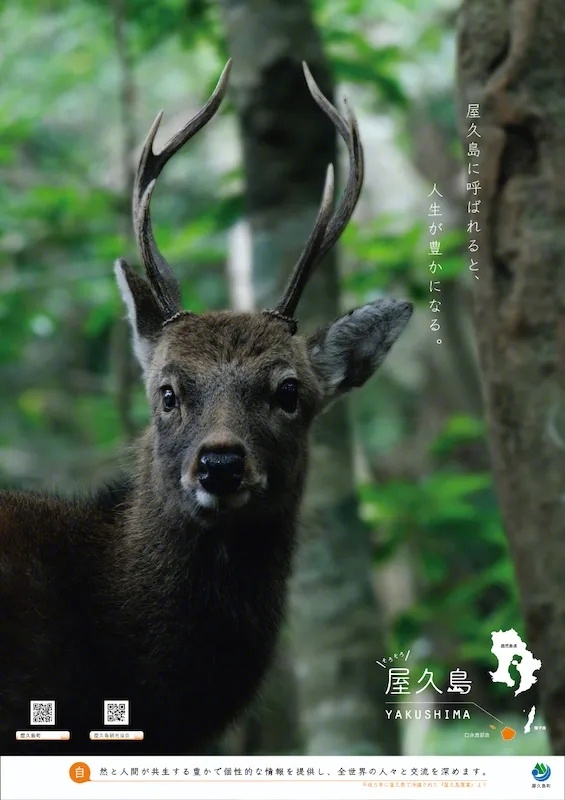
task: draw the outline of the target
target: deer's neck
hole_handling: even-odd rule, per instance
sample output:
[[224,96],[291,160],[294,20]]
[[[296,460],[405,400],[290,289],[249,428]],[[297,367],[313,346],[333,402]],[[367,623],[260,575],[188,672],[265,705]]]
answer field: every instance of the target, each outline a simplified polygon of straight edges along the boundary
[[120,512],[110,567],[113,583],[104,583],[109,596],[112,659],[124,665],[122,674],[109,685],[115,696],[126,690],[138,706],[146,708],[153,728],[170,729],[171,720],[162,718],[165,709],[176,708],[178,721],[197,720],[202,740],[217,733],[251,701],[272,658],[278,633],[283,620],[287,586],[295,538],[295,517],[298,498],[284,507],[271,504],[260,514],[239,512],[231,518],[219,518],[215,525],[201,526],[170,498],[151,470],[151,460],[146,452]]
[[283,501],[264,505],[260,511],[251,508],[239,510],[232,515],[218,515],[215,521],[204,523],[190,514],[189,506],[178,503],[178,497],[168,490],[152,457],[152,439],[149,431],[140,443],[138,467],[134,475],[129,503],[123,517],[123,528],[118,545],[118,558],[127,577],[127,585],[136,587],[147,603],[153,597],[158,605],[165,597],[175,599],[175,604],[185,599],[193,605],[195,597],[206,598],[219,591],[245,595],[253,586],[260,595],[262,586],[269,590],[283,585],[289,575],[295,540],[295,531],[299,497],[292,494]]

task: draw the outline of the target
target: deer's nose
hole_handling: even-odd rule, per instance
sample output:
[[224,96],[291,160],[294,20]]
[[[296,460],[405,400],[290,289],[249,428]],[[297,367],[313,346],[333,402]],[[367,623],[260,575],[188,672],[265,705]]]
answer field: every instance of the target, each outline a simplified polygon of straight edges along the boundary
[[197,474],[200,485],[208,492],[215,495],[225,495],[233,493],[238,490],[243,480],[245,465],[245,460],[241,453],[233,451],[222,451],[206,450],[201,453],[198,460]]

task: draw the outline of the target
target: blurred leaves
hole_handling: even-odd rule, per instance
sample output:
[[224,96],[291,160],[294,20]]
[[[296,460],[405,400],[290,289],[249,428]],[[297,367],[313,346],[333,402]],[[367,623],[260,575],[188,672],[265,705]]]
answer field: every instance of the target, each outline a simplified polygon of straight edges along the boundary
[[398,66],[404,56],[400,47],[392,46],[375,49],[358,33],[347,33],[335,29],[325,37],[328,49],[332,54],[332,62],[336,78],[342,81],[361,84],[365,83],[374,89],[388,109],[396,107],[402,108],[406,106],[408,99],[398,78]]
[[[376,292],[401,282],[413,300],[422,302],[429,300],[429,281],[432,277],[445,281],[454,280],[465,272],[466,266],[462,253],[465,240],[464,232],[459,230],[449,231],[441,234],[441,256],[426,255],[430,239],[427,223],[418,221],[407,227],[400,227],[397,221],[382,215],[373,222],[361,226],[351,222],[341,240],[355,261],[344,279],[344,287],[360,302],[366,302],[374,297]],[[441,270],[432,276],[429,271],[429,262],[433,259],[441,264]]]
[[[3,134],[0,150],[0,339],[0,481],[42,486],[49,471],[69,488],[92,484],[122,441],[117,413],[112,348],[114,326],[125,313],[114,284],[112,264],[119,255],[132,256],[132,241],[122,232],[129,227],[129,199],[122,191],[120,80],[114,33],[114,13],[125,13],[128,41],[138,69],[150,64],[154,49],[166,72],[176,72],[177,46],[221,48],[215,4],[169,0],[158,5],[140,0],[118,0],[109,4],[94,0],[72,3],[44,0],[0,5],[1,55],[0,118]],[[170,170],[163,176],[153,215],[160,245],[172,262],[179,262],[185,302],[192,308],[226,304],[223,270],[226,231],[241,215],[241,194],[233,192],[234,172],[227,176],[203,163],[203,144],[197,143],[178,164],[204,177],[200,180],[172,183]],[[167,86],[186,106],[186,95],[193,91],[196,104],[206,88],[198,75],[195,87],[184,69],[183,85]],[[151,112],[163,104],[159,80],[143,86],[143,100]],[[141,425],[148,417],[140,385],[133,398],[133,415]],[[77,469],[75,453],[82,448],[90,454]],[[215,64],[205,58],[204,68],[215,81]],[[60,461],[57,470],[49,466],[55,453]]]
[[[397,619],[395,625],[395,649],[407,649],[432,621],[442,630],[442,637],[452,648],[449,659],[490,663],[490,631],[516,626],[520,616],[513,569],[493,490],[491,474],[485,473],[459,472],[452,462],[447,470],[439,468],[417,481],[391,480],[382,486],[368,485],[360,487],[363,518],[378,530],[377,559],[383,562],[406,547],[416,568],[419,590],[417,604]],[[443,461],[459,446],[484,437],[483,422],[471,417],[453,416],[431,445],[430,452]],[[429,657],[440,673],[445,668],[445,652],[439,658]]]
[[[0,3],[0,128],[0,386],[0,483],[23,486],[79,488],[110,476],[123,436],[118,417],[112,343],[116,320],[125,315],[113,281],[112,262],[121,254],[136,263],[129,231],[129,198],[125,196],[118,66],[113,30],[116,8],[123,12],[139,97],[135,126],[139,146],[157,109],[168,106],[163,129],[192,104],[195,108],[216,82],[225,53],[217,3],[206,0],[115,0],[111,3],[94,0],[25,0]],[[422,637],[449,641],[454,653],[435,655],[439,670],[458,659],[482,663],[488,655],[490,629],[519,626],[520,619],[511,564],[488,473],[468,468],[458,456],[459,449],[485,441],[483,421],[457,413],[448,417],[428,448],[432,468],[416,480],[393,478],[359,487],[364,517],[377,531],[376,564],[408,551],[416,575],[418,602],[394,621],[393,647],[406,648]],[[397,145],[410,116],[414,90],[410,80],[446,45],[447,32],[437,21],[443,4],[400,0],[314,0],[315,15],[337,80],[355,88],[357,108],[397,120]],[[214,152],[200,136],[163,176],[153,206],[156,238],[181,278],[184,304],[194,310],[227,305],[225,278],[226,232],[243,217],[241,174],[231,126],[216,139]],[[428,300],[428,233],[425,215],[395,213],[351,224],[343,235],[344,290],[358,304],[397,288],[422,305]],[[371,405],[367,440],[393,449],[409,428],[402,391],[395,385],[376,411]],[[456,282],[465,273],[464,232],[452,230],[442,236],[441,281]],[[450,99],[429,91],[434,120],[448,124],[453,112]],[[131,415],[139,426],[148,419],[142,388],[136,384]],[[417,394],[420,386],[411,386],[403,392]],[[223,110],[229,122],[229,101]]]

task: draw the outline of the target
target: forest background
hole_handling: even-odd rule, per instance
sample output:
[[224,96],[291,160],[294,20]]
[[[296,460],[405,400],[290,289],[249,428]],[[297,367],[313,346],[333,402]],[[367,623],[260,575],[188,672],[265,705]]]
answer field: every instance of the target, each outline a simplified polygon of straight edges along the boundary
[[[210,93],[228,56],[234,59],[231,88],[221,114],[166,169],[152,204],[158,244],[180,276],[186,309],[264,307],[284,281],[312,223],[321,190],[324,167],[312,152],[335,154],[334,132],[308,94],[299,63],[304,59],[340,108],[346,95],[359,120],[368,174],[359,206],[336,255],[324,263],[298,312],[308,327],[383,293],[409,298],[417,305],[413,320],[376,379],[318,426],[313,439],[313,475],[307,496],[303,540],[292,588],[289,618],[274,667],[258,705],[218,747],[230,753],[548,753],[561,747],[557,736],[550,745],[541,709],[529,736],[522,735],[524,702],[492,681],[491,631],[513,628],[531,645],[493,473],[472,317],[474,278],[468,267],[467,171],[455,70],[458,25],[471,24],[453,0],[245,0],[74,0],[3,0],[0,9],[0,481],[1,485],[79,493],[114,475],[125,447],[147,422],[148,412],[111,266],[117,256],[134,256],[130,217],[130,195],[136,158],[156,112],[165,110],[159,142],[178,129]],[[398,725],[385,717],[388,669],[401,664],[407,651],[413,689],[426,668],[445,691],[451,670],[465,670],[472,683],[472,700],[521,733],[503,745],[498,722],[475,708],[471,722],[422,720]],[[434,185],[441,194],[442,232],[432,237],[428,214]],[[430,310],[430,279],[441,279],[441,314]],[[441,696],[429,687],[421,695],[432,709]],[[441,240],[441,254],[433,256],[430,240]],[[347,169],[345,154],[337,150],[342,177]],[[429,274],[434,257],[441,272]]]

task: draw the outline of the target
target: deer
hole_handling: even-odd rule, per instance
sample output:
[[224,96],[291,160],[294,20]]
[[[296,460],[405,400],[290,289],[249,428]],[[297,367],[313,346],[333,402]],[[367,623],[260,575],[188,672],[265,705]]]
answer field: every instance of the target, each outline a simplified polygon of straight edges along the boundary
[[[124,742],[90,739],[90,731],[102,729],[103,701],[129,699],[129,727],[145,734],[128,752],[172,755],[203,753],[254,704],[271,661],[285,615],[286,597],[298,536],[299,511],[306,478],[309,433],[313,420],[333,401],[368,382],[410,320],[412,303],[382,296],[350,311],[310,335],[299,335],[296,309],[312,271],[336,243],[353,214],[363,185],[364,159],[357,121],[348,105],[343,117],[322,93],[305,62],[303,68],[308,90],[348,148],[349,172],[340,202],[335,203],[333,166],[328,166],[320,206],[310,234],[277,306],[261,311],[183,311],[179,283],[155,242],[149,205],[157,180],[168,161],[215,116],[225,94],[231,65],[229,60],[208,102],[156,153],[153,144],[164,112],[158,114],[143,145],[133,186],[132,223],[144,277],[122,258],[115,262],[115,277],[127,311],[135,355],[140,365],[151,417],[149,426],[134,445],[131,470],[88,495],[74,498],[13,490],[0,492],[0,753],[5,754],[123,754]],[[31,700],[55,699],[55,729],[70,731],[70,742],[16,740],[16,731],[28,730]]]

